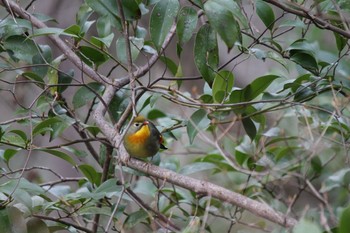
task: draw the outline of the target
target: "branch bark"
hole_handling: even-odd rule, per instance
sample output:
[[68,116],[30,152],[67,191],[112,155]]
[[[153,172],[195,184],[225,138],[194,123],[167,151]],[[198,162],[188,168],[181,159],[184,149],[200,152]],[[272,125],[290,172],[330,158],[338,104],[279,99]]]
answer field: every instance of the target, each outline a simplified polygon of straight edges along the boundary
[[[122,137],[104,117],[106,110],[101,101],[94,112],[93,117],[97,125],[106,137],[118,151],[121,162],[125,165],[146,173],[150,175],[201,194],[214,197],[220,200],[236,205],[272,222],[279,224],[286,227],[293,227],[297,222],[294,218],[286,216],[284,214],[273,209],[267,205],[254,200],[209,182],[204,181],[181,175],[171,171],[130,158],[121,143]],[[87,75],[96,81],[105,83],[107,87],[102,97],[106,104],[109,104],[116,91],[125,85],[129,83],[129,76],[123,77],[116,79],[112,82],[104,76],[98,73],[81,61],[81,59],[67,46],[65,42],[56,35],[49,35],[48,38],[65,54],[68,59]],[[46,25],[12,1],[6,1],[7,4],[0,0],[0,4],[21,17],[30,21],[36,28],[45,28]],[[176,30],[176,24],[174,23],[159,53],[152,56],[146,64],[133,73],[133,77],[138,78],[147,73],[157,60],[162,52],[170,42]],[[57,221],[58,220],[43,216],[35,216],[44,219]],[[270,0],[266,2],[276,2]],[[65,224],[61,219],[60,221]]]
[[[264,0],[264,1],[273,5],[289,13],[309,19],[313,22],[314,22],[315,26],[320,27],[318,28],[329,30],[339,34],[349,39],[350,39],[350,32],[342,29],[333,25],[326,21],[318,17],[308,13],[307,11],[296,4],[293,4],[293,8],[286,5],[277,0]],[[288,4],[292,4],[292,2],[288,2]]]

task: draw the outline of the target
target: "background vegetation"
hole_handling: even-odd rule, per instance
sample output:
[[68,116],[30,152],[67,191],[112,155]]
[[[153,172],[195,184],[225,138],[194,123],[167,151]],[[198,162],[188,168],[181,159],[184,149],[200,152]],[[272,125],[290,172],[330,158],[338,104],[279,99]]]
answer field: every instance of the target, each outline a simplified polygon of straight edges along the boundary
[[[73,2],[58,1],[57,5],[41,0],[23,1],[1,0],[0,43],[0,89],[1,103],[0,126],[0,224],[2,232],[90,232],[291,232],[295,233],[350,232],[349,182],[350,177],[349,158],[349,105],[350,81],[349,40],[350,2],[345,0],[290,1],[278,0],[237,1],[229,0],[89,0]],[[123,133],[129,121],[139,113],[154,121],[163,133],[169,148],[148,161],[129,158],[122,144]],[[52,14],[45,14],[45,9],[51,9]],[[60,20],[71,23],[65,27]]]

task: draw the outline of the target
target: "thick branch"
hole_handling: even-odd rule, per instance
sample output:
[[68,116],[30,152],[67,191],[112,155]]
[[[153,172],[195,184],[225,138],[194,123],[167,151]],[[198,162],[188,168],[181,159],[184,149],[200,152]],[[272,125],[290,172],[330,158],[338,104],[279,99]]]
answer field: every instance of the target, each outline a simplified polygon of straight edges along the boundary
[[[82,61],[62,39],[57,35],[52,34],[47,36],[48,37],[74,65],[91,78],[98,82],[110,83],[110,80],[106,77],[101,75],[94,70]],[[19,6],[16,2],[12,1],[0,1],[0,5],[1,5],[7,8],[11,8],[10,11],[15,13],[22,18],[27,20],[31,22],[36,28],[48,28],[45,24],[28,12]]]
[[145,165],[145,163],[141,161],[132,158],[128,161],[122,161],[128,166],[158,178],[179,186],[193,191],[198,194],[202,194],[208,196],[214,197],[225,202],[227,202],[240,207],[249,211],[254,214],[278,224],[286,227],[290,227],[294,226],[297,222],[295,219],[284,215],[284,214],[273,209],[266,204],[264,204],[219,186],[212,183],[196,179],[176,173],[172,171],[165,169],[149,164]]
[[[300,16],[304,18],[310,19],[317,27],[335,32],[349,39],[350,39],[350,32],[342,29],[333,25],[326,21],[316,16],[307,13],[306,11],[296,4],[293,4],[293,8],[285,5],[277,0],[264,0],[264,1],[273,5],[285,11],[295,15]],[[291,1],[287,3],[291,4]],[[300,8],[298,10],[297,6],[298,7]]]

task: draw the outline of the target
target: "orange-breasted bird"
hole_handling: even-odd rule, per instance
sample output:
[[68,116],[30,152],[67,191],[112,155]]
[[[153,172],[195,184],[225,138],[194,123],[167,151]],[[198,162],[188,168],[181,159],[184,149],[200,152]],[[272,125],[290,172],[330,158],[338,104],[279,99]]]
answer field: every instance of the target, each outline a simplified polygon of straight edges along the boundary
[[124,137],[124,146],[130,156],[140,158],[144,158],[153,156],[161,149],[167,149],[163,144],[164,140],[161,134],[153,123],[142,116],[137,116],[133,121],[126,133]]

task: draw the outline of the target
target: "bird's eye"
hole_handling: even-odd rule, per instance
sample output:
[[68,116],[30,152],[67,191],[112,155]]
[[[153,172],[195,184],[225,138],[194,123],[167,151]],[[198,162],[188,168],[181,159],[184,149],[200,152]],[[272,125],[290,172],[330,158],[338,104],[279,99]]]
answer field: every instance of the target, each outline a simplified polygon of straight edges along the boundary
[[136,127],[138,127],[142,124],[140,123],[136,122],[138,123],[134,123],[135,128]]

